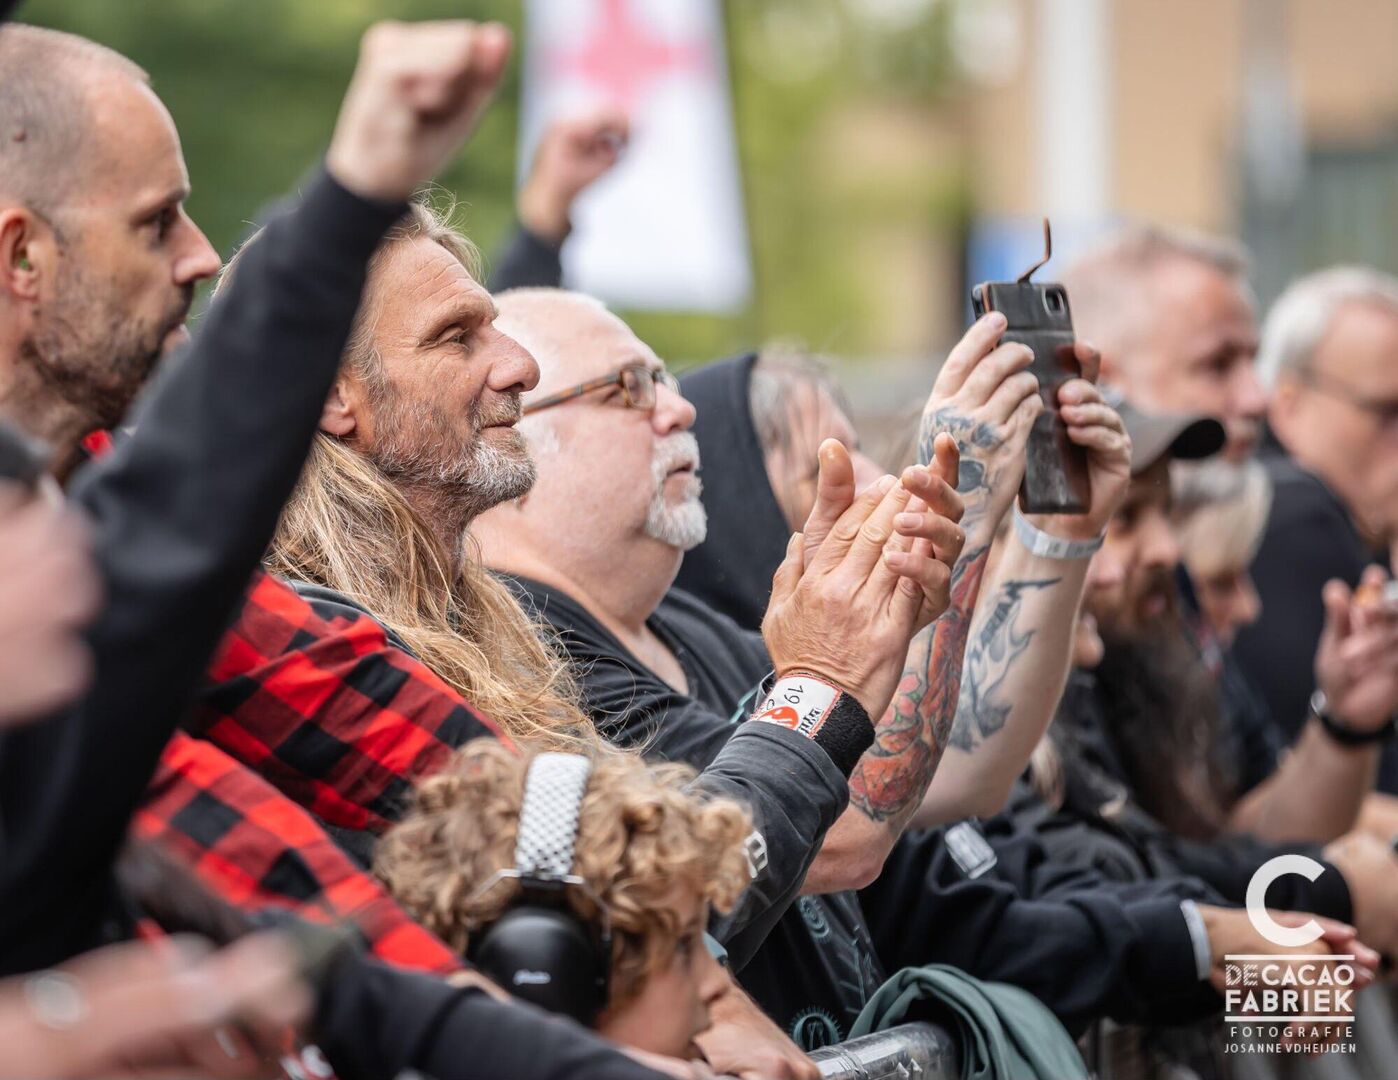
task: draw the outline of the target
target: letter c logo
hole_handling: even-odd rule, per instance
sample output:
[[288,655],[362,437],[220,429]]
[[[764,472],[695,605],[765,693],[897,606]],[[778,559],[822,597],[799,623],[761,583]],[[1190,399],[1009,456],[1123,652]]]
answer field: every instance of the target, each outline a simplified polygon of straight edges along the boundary
[[1272,918],[1266,907],[1266,893],[1269,886],[1277,879],[1288,874],[1298,874],[1313,882],[1325,871],[1324,865],[1309,857],[1298,854],[1285,854],[1269,859],[1256,870],[1249,883],[1246,893],[1246,907],[1250,920],[1258,932],[1270,942],[1282,947],[1304,947],[1319,939],[1325,931],[1313,918],[1296,927],[1282,926]]

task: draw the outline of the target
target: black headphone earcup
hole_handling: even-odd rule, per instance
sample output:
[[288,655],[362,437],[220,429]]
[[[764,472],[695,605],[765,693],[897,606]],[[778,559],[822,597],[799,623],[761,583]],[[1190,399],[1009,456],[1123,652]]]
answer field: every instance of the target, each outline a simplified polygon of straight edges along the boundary
[[592,1025],[605,1004],[610,956],[603,957],[596,937],[573,913],[532,904],[512,908],[483,932],[469,952],[469,959],[477,968],[511,994],[547,1010],[567,1015],[588,1027]]

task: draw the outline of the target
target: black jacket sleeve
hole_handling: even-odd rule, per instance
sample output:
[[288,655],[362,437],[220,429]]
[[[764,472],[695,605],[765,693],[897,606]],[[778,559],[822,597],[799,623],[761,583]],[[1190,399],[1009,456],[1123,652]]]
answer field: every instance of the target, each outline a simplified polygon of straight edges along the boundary
[[393,968],[357,955],[340,960],[326,981],[312,1029],[317,1043],[343,1080],[381,1080],[411,1069],[440,1080],[660,1080],[661,1075],[625,1056],[605,1041],[570,1021],[517,1002],[503,1003],[476,989],[454,987],[434,977]]
[[696,783],[712,794],[733,797],[748,807],[765,842],[768,865],[746,891],[734,911],[710,928],[728,950],[734,969],[740,971],[797,894],[828,830],[848,805],[848,783],[825,751],[806,737],[775,725],[750,722],[738,724],[666,685],[658,678],[601,653],[580,658],[571,639],[569,649],[578,665],[586,706],[609,741],[639,748],[646,756],[685,762],[702,771]]
[[369,256],[403,207],[368,204],[321,175],[295,211],[274,222],[246,252],[237,273],[212,307],[191,349],[172,359],[135,410],[135,434],[77,478],[70,497],[90,516],[107,602],[88,635],[96,663],[93,687],[78,704],[31,728],[10,734],[0,746],[0,806],[5,834],[0,859],[0,972],[22,971],[57,962],[94,943],[109,896],[110,867],[144,788],[274,528],[279,513],[297,478],[357,308]]
[[1300,853],[1315,859],[1326,868],[1314,881],[1290,873],[1279,878],[1268,888],[1267,905],[1275,909],[1308,912],[1346,922],[1353,921],[1353,905],[1348,886],[1340,870],[1320,857],[1323,851],[1318,844],[1274,844],[1241,834],[1220,836],[1207,844],[1166,835],[1154,837],[1152,843],[1161,862],[1206,882],[1229,903],[1240,905],[1246,902],[1246,890],[1256,870],[1269,859],[1283,853]]
[[750,687],[729,715],[671,687],[630,655],[597,621],[572,599],[543,585],[506,577],[527,609],[558,632],[556,640],[573,667],[588,714],[607,741],[640,750],[647,757],[687,763],[702,773],[697,782],[705,791],[735,798],[749,808],[766,845],[767,865],[728,916],[716,921],[709,931],[728,949],[734,970],[741,970],[795,897],[830,828],[849,802],[847,779],[823,748],[801,735],[775,725],[744,721],[754,708],[757,685],[770,666],[756,634],[749,640],[711,639],[712,651],[728,653],[734,662],[728,676]]
[[533,233],[522,224],[517,222],[514,231],[491,271],[488,282],[490,292],[498,292],[521,287],[559,287],[562,281],[561,249]]
[[991,876],[968,878],[953,861],[940,829],[904,836],[895,847],[879,880],[859,894],[881,961],[889,969],[946,962],[976,977],[1019,986],[1039,998],[1075,1036],[1103,1014],[1124,1023],[1186,1023],[1216,1013],[1221,1000],[1197,975],[1190,937],[1174,890],[1164,889],[1158,897],[1131,891],[1118,895],[1069,878],[1055,879],[1054,899],[1023,899],[1015,885]]
[[769,723],[747,722],[738,728],[715,759],[701,772],[695,784],[711,794],[733,798],[752,809],[755,828],[762,835],[765,864],[730,913],[715,920],[709,930],[727,949],[731,966],[740,972],[796,897],[827,832],[848,804],[848,785],[824,750],[805,736]]

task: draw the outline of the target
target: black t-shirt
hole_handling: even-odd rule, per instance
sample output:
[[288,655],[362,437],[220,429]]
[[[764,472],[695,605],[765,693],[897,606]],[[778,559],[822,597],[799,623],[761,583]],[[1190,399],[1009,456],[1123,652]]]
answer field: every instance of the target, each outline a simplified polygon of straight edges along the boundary
[[[506,578],[555,630],[574,665],[589,713],[610,742],[641,747],[647,755],[707,767],[752,710],[759,686],[772,668],[761,638],[681,591],[672,589],[647,623],[672,651],[688,679],[689,695],[679,693],[632,656],[610,632],[569,596],[531,580]],[[805,1050],[844,1040],[865,1002],[885,979],[855,892],[800,897],[782,916],[761,947],[740,970],[740,981],[764,1010]],[[793,802],[810,796],[798,787],[790,792]]]
[[[1310,698],[1315,689],[1314,657],[1324,623],[1322,588],[1329,579],[1339,578],[1353,588],[1375,556],[1366,546],[1344,504],[1317,476],[1303,469],[1273,442],[1260,455],[1273,485],[1273,499],[1265,533],[1250,570],[1263,606],[1260,620],[1240,633],[1233,650],[1244,673],[1262,693],[1272,718],[1289,744],[1297,737],[1308,719]],[[1391,746],[1385,753],[1378,786],[1389,792],[1398,791],[1398,755]]]

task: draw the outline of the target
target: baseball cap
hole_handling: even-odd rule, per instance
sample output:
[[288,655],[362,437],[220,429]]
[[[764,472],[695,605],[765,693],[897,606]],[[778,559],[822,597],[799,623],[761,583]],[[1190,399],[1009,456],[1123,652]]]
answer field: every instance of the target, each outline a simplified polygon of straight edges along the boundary
[[1195,460],[1211,457],[1222,449],[1226,440],[1225,430],[1220,420],[1201,414],[1167,413],[1148,413],[1138,409],[1120,395],[1104,390],[1104,396],[1120,415],[1133,444],[1132,459],[1132,474],[1139,475],[1166,455],[1175,460]]

